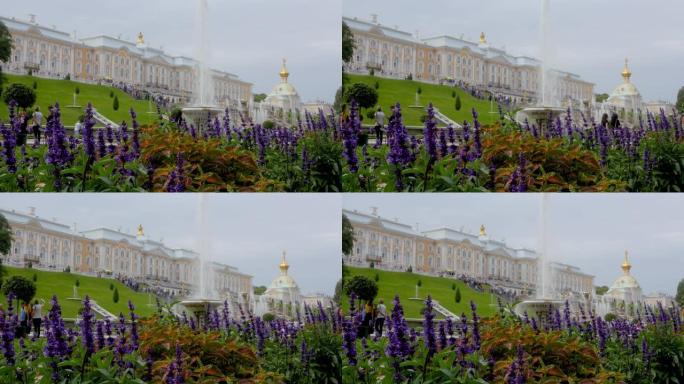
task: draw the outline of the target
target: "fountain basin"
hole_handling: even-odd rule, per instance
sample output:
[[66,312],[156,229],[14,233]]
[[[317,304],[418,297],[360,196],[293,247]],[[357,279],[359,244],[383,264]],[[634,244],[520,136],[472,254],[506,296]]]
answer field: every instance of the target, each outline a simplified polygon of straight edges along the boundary
[[559,107],[541,106],[535,106],[531,107],[525,108],[517,113],[515,118],[518,123],[523,124],[526,119],[530,124],[534,124],[540,127],[545,127],[550,122],[554,120],[559,116],[567,112],[567,110]]
[[519,303],[514,306],[513,310],[518,316],[523,317],[526,311],[529,318],[544,319],[549,311],[550,310],[555,312],[556,309],[560,309],[564,303],[562,300],[545,299],[530,299]]
[[181,314],[184,310],[188,316],[192,316],[199,325],[205,324],[208,319],[208,315],[224,304],[221,300],[209,299],[186,299],[175,305],[174,312]]
[[203,106],[189,106],[182,109],[183,116],[189,125],[194,125],[198,132],[199,133],[203,133],[206,128],[208,123],[214,120],[218,116],[225,112],[223,109],[217,107]]

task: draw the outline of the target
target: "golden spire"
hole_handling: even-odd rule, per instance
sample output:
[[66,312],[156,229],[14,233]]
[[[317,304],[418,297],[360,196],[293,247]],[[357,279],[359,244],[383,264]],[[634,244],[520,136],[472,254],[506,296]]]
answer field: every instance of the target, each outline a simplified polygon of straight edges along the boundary
[[137,236],[144,236],[143,226],[140,224],[138,227]]
[[626,57],[624,68],[622,72],[622,76],[625,82],[625,83],[629,83],[632,74],[629,68],[628,64],[628,60]]
[[140,32],[137,37],[137,44],[139,45],[143,45],[145,44],[144,37],[143,33],[141,32]]
[[628,253],[629,252],[625,251],[624,256],[624,261],[621,267],[625,275],[629,275],[632,266],[629,262],[628,257]]
[[286,260],[286,253],[287,252],[283,251],[280,265],[279,266],[282,275],[287,275],[287,272],[289,268],[289,265]]
[[283,82],[286,83],[289,76],[289,73],[286,67],[286,60],[284,57],[282,61],[282,66],[280,72],[280,76]]
[[485,227],[484,225],[481,225],[479,235],[480,237],[484,237],[486,236],[486,232]]
[[487,43],[485,33],[483,32],[481,32],[480,39],[480,44],[485,44]]

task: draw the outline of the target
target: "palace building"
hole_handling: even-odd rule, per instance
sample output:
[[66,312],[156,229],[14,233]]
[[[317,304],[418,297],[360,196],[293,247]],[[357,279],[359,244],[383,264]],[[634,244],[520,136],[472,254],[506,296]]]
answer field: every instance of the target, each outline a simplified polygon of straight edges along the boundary
[[[350,72],[364,74],[373,73],[378,76],[402,79],[411,78],[418,81],[437,83],[458,84],[489,92],[500,97],[507,97],[518,103],[523,103],[538,99],[538,91],[540,87],[540,61],[529,57],[512,55],[504,50],[490,45],[483,32],[480,36],[479,42],[472,42],[460,37],[445,35],[427,38],[420,38],[417,32],[414,34],[401,30],[397,27],[389,27],[379,23],[376,15],[372,15],[371,20],[343,17],[343,21],[348,25],[354,35],[355,49],[351,63],[345,63],[345,69]],[[573,105],[583,108],[590,108],[594,98],[594,84],[581,79],[578,75],[562,71],[554,71],[559,84],[559,98],[566,105]]]
[[[0,209],[0,214],[4,215],[11,227],[13,239],[11,250],[8,255],[1,255],[4,264],[20,267],[30,266],[41,270],[64,271],[86,275],[123,279],[141,284],[157,292],[175,296],[184,295],[194,290],[199,278],[199,255],[192,250],[168,247],[161,241],[156,241],[146,236],[143,227],[139,226],[136,235],[104,227],[87,230],[78,230],[76,224],[70,226],[38,216],[32,207],[29,213],[24,213]],[[212,262],[206,266],[211,272],[212,281],[221,298],[229,300],[233,304],[249,304],[253,302],[252,276],[240,272],[233,266]]]
[[[489,237],[483,225],[478,235],[446,227],[423,231],[401,222],[380,217],[375,207],[370,214],[355,211],[343,210],[353,226],[355,239],[352,254],[343,257],[346,264],[356,266],[369,267],[372,263],[375,268],[386,270],[407,271],[431,275],[472,279],[488,283],[495,287],[517,295],[528,295],[536,289],[538,278],[538,256],[536,252],[528,249],[511,247],[503,242]],[[585,273],[576,267],[559,263],[550,263],[554,291],[562,295],[577,294],[591,294],[593,289],[594,276]]]
[[[36,76],[62,79],[68,76],[75,81],[91,83],[109,83],[146,91],[156,96],[163,96],[173,103],[183,103],[191,100],[197,88],[198,62],[188,57],[170,55],[159,48],[152,47],[147,44],[142,33],[138,34],[136,42],[131,42],[121,38],[102,35],[88,38],[77,38],[75,32],[71,34],[49,27],[38,24],[33,15],[28,21],[0,16],[0,21],[6,25],[12,36],[13,47],[9,62],[1,65],[4,72],[20,74],[31,73]],[[252,84],[242,80],[235,74],[213,69],[212,76],[216,105],[227,107],[246,107],[252,100]]]

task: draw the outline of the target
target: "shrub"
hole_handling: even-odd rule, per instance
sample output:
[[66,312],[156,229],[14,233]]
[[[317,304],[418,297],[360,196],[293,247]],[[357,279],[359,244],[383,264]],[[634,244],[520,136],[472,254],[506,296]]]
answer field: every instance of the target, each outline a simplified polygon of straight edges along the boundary
[[118,303],[119,299],[119,295],[118,288],[115,288],[113,292],[113,294],[112,299],[114,303]]
[[377,282],[380,280],[380,277],[378,273],[376,272],[374,279],[376,283]]
[[36,94],[34,90],[22,84],[17,83],[13,83],[8,86],[3,92],[3,100],[8,106],[13,99],[20,108],[26,109],[30,107],[35,103],[36,99]]
[[115,91],[111,90],[110,91],[109,97],[112,98],[114,97],[114,92]]
[[373,281],[363,276],[357,276],[359,275],[353,277],[348,281],[345,284],[344,288],[347,295],[350,296],[353,294],[360,300],[367,301],[372,301],[376,297],[378,292],[378,288],[377,284]]
[[32,85],[32,87],[35,91],[38,87],[38,85],[37,81],[34,81]]
[[36,291],[36,287],[35,283],[21,276],[12,276],[4,282],[2,286],[2,290],[5,296],[9,296],[11,294],[19,301],[26,302],[30,302],[35,295]]
[[455,293],[455,301],[456,303],[460,303],[461,301],[461,295],[460,288],[457,288],[456,292]]
[[262,123],[263,128],[268,129],[273,129],[275,127],[275,123],[274,122],[270,120],[267,120]]
[[32,280],[34,283],[37,282],[38,278],[37,274],[35,272],[32,276]]
[[345,93],[347,102],[350,103],[353,99],[357,103],[360,108],[368,108],[372,107],[377,104],[378,98],[378,94],[376,90],[366,84],[362,83],[354,83],[347,89]]
[[118,96],[115,96],[113,100],[113,103],[112,108],[116,111],[118,111],[119,107],[119,101]]
[[76,86],[74,90],[74,92],[76,95],[80,94],[80,90],[79,86]]

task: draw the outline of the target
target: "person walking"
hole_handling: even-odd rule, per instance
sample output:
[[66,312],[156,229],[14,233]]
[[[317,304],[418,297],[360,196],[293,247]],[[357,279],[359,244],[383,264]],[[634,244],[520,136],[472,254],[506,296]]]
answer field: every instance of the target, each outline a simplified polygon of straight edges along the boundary
[[27,128],[28,124],[28,118],[25,112],[26,111],[21,111],[19,117],[20,123],[19,127],[19,131],[17,135],[17,141],[16,145],[20,147],[26,144],[27,136],[28,132]]
[[364,314],[362,322],[362,327],[361,338],[364,338],[370,335],[372,329],[373,319],[374,306],[373,305],[372,300],[368,300],[364,308]]
[[381,337],[383,333],[384,324],[386,316],[386,307],[384,304],[384,300],[380,298],[379,303],[376,308],[375,331],[376,337]]
[[41,301],[35,299],[32,309],[33,309],[32,314],[32,321],[33,325],[34,337],[40,337],[42,318],[42,310],[44,301],[42,298]]
[[377,140],[378,145],[382,145],[383,137],[383,132],[385,119],[385,115],[380,106],[375,114],[375,119],[376,123],[375,126],[376,142]]
[[38,107],[37,106],[33,115],[33,121],[34,123],[32,127],[35,145],[39,145],[40,144],[41,136],[41,128],[43,116],[42,112],[40,112],[40,108]]
[[21,306],[19,316],[19,323],[20,321],[19,331],[17,337],[22,338],[27,334],[29,329],[28,318],[28,307],[27,303],[23,302]]

